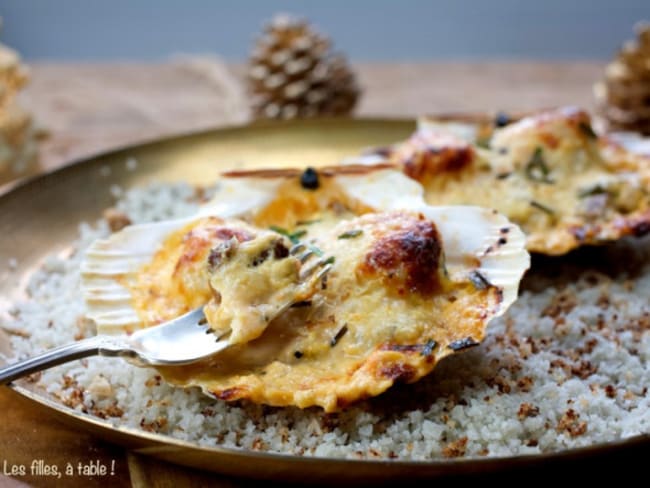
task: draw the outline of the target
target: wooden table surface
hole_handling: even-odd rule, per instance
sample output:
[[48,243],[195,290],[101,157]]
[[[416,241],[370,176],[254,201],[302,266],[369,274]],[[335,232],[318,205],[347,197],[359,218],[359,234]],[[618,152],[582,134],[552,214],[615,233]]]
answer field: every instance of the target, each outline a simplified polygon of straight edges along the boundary
[[[32,64],[32,81],[21,96],[23,103],[50,135],[41,146],[41,164],[45,170],[98,152],[144,140],[228,124],[244,123],[249,116],[240,80],[243,69],[237,66],[227,68],[215,58],[185,58],[160,64]],[[602,76],[605,63],[587,62],[555,63],[529,63],[483,62],[479,63],[361,64],[356,66],[364,93],[356,115],[410,117],[423,113],[499,110],[522,110],[570,104],[593,109],[592,84]],[[64,466],[69,462],[77,469],[78,462],[88,465],[98,460],[115,471],[111,476],[77,476],[67,481],[65,486],[243,486],[245,482],[191,470],[135,455],[48,418],[42,411],[27,404],[7,388],[0,388],[0,411],[3,415],[0,425],[0,486],[61,486],[59,479],[29,474],[33,461]],[[6,477],[12,466],[26,465],[26,476]]]

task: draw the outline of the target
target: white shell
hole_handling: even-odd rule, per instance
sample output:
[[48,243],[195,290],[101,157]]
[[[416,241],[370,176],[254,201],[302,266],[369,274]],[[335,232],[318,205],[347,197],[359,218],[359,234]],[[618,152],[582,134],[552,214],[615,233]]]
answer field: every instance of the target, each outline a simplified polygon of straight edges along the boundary
[[[344,171],[335,176],[337,183],[352,198],[379,211],[406,209],[419,211],[436,223],[442,238],[448,273],[453,280],[466,281],[474,273],[478,272],[493,285],[501,288],[503,299],[494,315],[502,314],[516,298],[520,281],[529,264],[524,235],[518,227],[493,210],[467,206],[432,207],[424,203],[422,186],[397,170],[370,167],[356,174]],[[211,215],[227,218],[245,217],[266,206],[278,196],[278,190],[287,176],[258,176],[254,173],[221,178],[214,198],[200,209],[196,215],[186,219],[131,226],[91,245],[82,266],[82,288],[88,307],[88,316],[96,322],[100,333],[119,333],[142,326],[131,304],[129,291],[119,283],[119,276],[135,272],[152,258],[161,242],[172,233],[198,218]],[[503,245],[498,242],[505,237],[507,242]]]
[[622,145],[627,150],[633,153],[643,156],[650,156],[650,137],[644,137],[638,133],[630,132],[616,132],[608,134],[608,137],[615,142]]
[[98,332],[108,334],[122,333],[128,328],[138,328],[140,323],[139,317],[131,304],[131,295],[128,289],[120,284],[120,277],[134,272],[151,260],[161,242],[174,231],[191,222],[194,218],[188,219],[168,221],[130,226],[112,235],[108,238],[95,241],[86,251],[84,260],[81,266],[82,290],[88,309],[87,316],[97,323]]
[[[474,206],[425,206],[421,212],[435,223],[443,239],[446,267],[451,280],[462,281],[469,279],[472,273],[479,272],[488,282],[502,289],[503,299],[495,316],[501,315],[516,300],[518,293],[518,286],[524,272],[530,267],[530,257],[525,249],[526,239],[520,228],[508,221],[506,217],[493,210]],[[476,257],[480,263],[478,267],[467,266],[472,256]],[[503,238],[506,243],[500,244]]]
[[471,143],[475,143],[478,137],[478,128],[476,124],[459,120],[458,121],[450,120],[437,120],[434,118],[420,117],[417,121],[417,131],[425,133],[428,132],[442,132],[452,134],[462,140]]

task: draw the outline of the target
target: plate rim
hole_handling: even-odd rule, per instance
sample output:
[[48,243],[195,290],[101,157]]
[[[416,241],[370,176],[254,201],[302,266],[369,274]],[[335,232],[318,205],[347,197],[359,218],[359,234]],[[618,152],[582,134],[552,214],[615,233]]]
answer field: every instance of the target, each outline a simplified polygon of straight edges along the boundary
[[[415,127],[418,118],[393,116],[367,117],[329,116],[309,119],[288,119],[278,120],[256,119],[248,122],[228,124],[181,132],[163,136],[146,137],[133,143],[122,144],[112,147],[92,152],[82,156],[72,158],[51,168],[43,169],[39,167],[36,173],[31,174],[0,184],[0,198],[34,182],[85,164],[97,159],[110,157],[114,154],[158,144],[187,138],[205,136],[212,133],[233,132],[250,129],[289,128],[305,125],[314,125],[343,123],[402,124],[411,124]],[[461,113],[452,113],[444,115],[453,118],[462,117]],[[477,117],[482,114],[478,112],[470,114]]]
[[[259,477],[274,470],[264,470],[260,473],[244,471],[238,466],[218,465],[208,466],[182,457],[178,459],[178,451],[194,454],[260,462],[266,466],[277,464],[290,467],[282,471],[282,479],[303,479],[297,471],[302,467],[314,468],[327,479],[359,479],[360,473],[366,481],[369,476],[384,479],[403,475],[405,471],[416,477],[428,478],[470,471],[483,473],[503,471],[509,468],[593,457],[624,449],[650,446],[650,433],[640,434],[611,441],[538,454],[518,454],[514,456],[484,457],[420,460],[362,459],[335,457],[321,457],[258,451],[243,448],[218,446],[206,446],[158,433],[150,432],[127,426],[114,425],[111,421],[83,413],[29,389],[18,383],[7,385],[19,399],[43,406],[48,414],[53,414],[67,425],[81,423],[92,436],[105,440],[104,436],[96,432],[117,434],[121,439],[128,438],[129,442],[111,439],[107,442],[129,448],[135,453],[147,455],[173,463],[236,476]],[[215,133],[234,132],[260,128],[265,129],[286,130],[305,125],[341,124],[376,124],[415,125],[416,119],[409,117],[329,117],[316,119],[275,121],[257,120],[249,123],[225,125],[159,137],[146,138],[136,143],[122,145],[73,159],[62,165],[5,184],[0,187],[0,206],[5,197],[58,174],[70,171],[78,171],[80,167],[102,158],[108,158],[122,152],[137,150],[147,146]],[[486,117],[486,113],[458,112],[444,116],[467,121],[467,117]],[[168,457],[161,447],[174,448],[174,457]],[[346,470],[334,470],[332,476],[328,475],[330,467],[344,467]],[[133,449],[128,445],[141,444]]]

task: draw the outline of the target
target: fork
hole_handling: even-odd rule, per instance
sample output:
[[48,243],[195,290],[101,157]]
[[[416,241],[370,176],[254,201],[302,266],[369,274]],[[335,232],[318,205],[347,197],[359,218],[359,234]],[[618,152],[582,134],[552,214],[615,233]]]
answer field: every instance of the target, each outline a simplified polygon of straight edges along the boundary
[[[212,331],[208,325],[201,306],[179,317],[156,326],[143,329],[128,335],[111,336],[107,335],[99,335],[84,339],[50,350],[31,358],[0,368],[0,385],[7,384],[18,378],[73,360],[96,355],[111,357],[121,357],[139,366],[169,366],[190,364],[199,361],[224,350],[231,344],[221,336],[212,341],[207,337]],[[310,264],[299,272],[299,279],[303,281],[311,277],[321,280],[332,268],[332,259],[320,259],[312,263],[312,258],[318,253],[304,244],[299,243],[290,248],[290,254],[296,257],[302,265]],[[294,303],[290,302],[280,307],[274,317],[288,309]]]

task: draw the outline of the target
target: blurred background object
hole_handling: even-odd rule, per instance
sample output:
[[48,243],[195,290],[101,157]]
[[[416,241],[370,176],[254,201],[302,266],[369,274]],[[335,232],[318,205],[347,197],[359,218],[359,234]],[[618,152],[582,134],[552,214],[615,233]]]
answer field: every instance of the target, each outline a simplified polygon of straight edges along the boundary
[[[297,0],[190,0],[183,2],[168,0],[56,0],[3,1],[0,10],[6,21],[0,40],[16,49],[31,67],[31,81],[18,96],[21,106],[47,128],[51,136],[40,145],[42,165],[48,169],[101,151],[138,142],[245,122],[259,115],[304,115],[353,112],[358,117],[415,117],[424,113],[524,111],[563,105],[576,105],[592,111],[597,107],[592,88],[636,21],[650,18],[649,0],[624,0],[613,5],[610,0],[523,2],[516,0],[394,0],[308,2]],[[321,86],[299,73],[289,75],[289,59],[271,67],[283,42],[275,31],[275,44],[255,47],[264,23],[281,11],[302,17],[329,38],[333,51],[345,53],[347,62],[311,47],[306,53],[312,66],[328,64],[331,75]],[[313,101],[319,97],[324,84],[330,94],[325,105],[303,99],[290,103],[283,95],[290,86]],[[271,73],[288,77],[275,89],[262,88]],[[265,71],[257,87],[251,91],[245,80],[258,76]]]
[[645,22],[637,24],[636,31],[637,37],[636,41],[629,41],[625,43],[618,53],[616,59],[606,67],[604,81],[595,85],[595,94],[599,104],[599,109],[611,130],[635,131],[650,136],[650,23]]
[[[22,108],[16,98],[17,93],[28,81],[27,69],[22,65],[20,57],[17,52],[7,46],[0,44],[0,185],[17,177],[26,175],[36,170],[37,162],[37,139],[39,134],[34,125],[30,114]],[[2,27],[2,23],[0,18],[0,30]]]
[[359,94],[356,78],[343,55],[333,51],[330,40],[311,26],[306,20],[286,14],[277,14],[267,25],[263,34],[256,41],[255,47],[250,58],[247,76],[249,88],[252,96],[252,106],[255,117],[277,119],[306,118],[320,116],[348,115],[356,104]]

